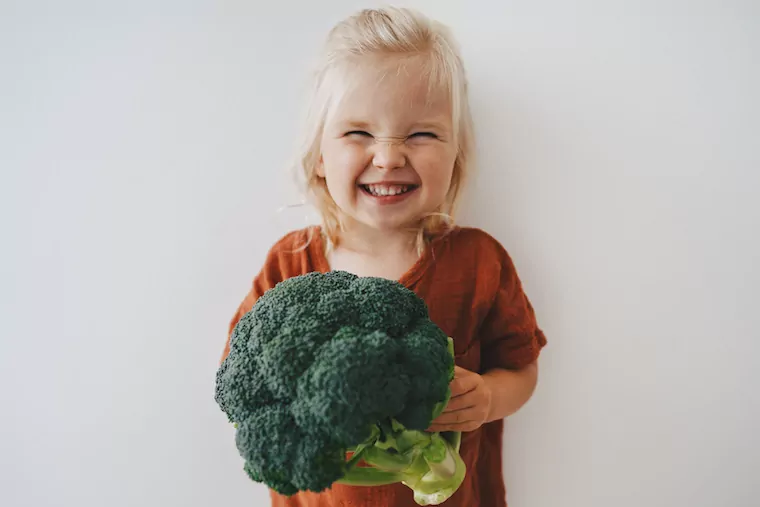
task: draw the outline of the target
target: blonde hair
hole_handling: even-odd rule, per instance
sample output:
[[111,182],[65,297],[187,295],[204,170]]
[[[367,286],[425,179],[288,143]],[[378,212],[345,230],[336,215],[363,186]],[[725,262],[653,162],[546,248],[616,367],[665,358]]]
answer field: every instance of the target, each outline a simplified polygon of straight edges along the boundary
[[467,82],[463,63],[454,39],[446,27],[413,10],[402,8],[364,9],[337,24],[329,33],[316,69],[305,121],[305,129],[297,165],[300,178],[314,205],[321,214],[325,239],[329,247],[338,245],[339,233],[343,228],[343,218],[340,210],[330,195],[324,179],[318,175],[321,153],[321,139],[331,108],[339,99],[350,68],[364,59],[388,56],[403,57],[426,56],[426,69],[429,89],[442,88],[450,97],[455,140],[457,149],[449,191],[439,209],[423,218],[417,226],[417,248],[422,252],[430,236],[448,229],[453,225],[454,216],[465,178],[472,164],[474,152],[473,128],[467,96]]

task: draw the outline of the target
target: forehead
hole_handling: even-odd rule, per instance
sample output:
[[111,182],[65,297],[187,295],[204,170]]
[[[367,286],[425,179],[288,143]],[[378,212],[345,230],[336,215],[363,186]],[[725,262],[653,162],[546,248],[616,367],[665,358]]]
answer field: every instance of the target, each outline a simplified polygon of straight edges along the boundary
[[451,120],[451,102],[447,87],[433,79],[424,62],[419,58],[392,59],[386,58],[357,65],[345,71],[341,77],[342,85],[342,92],[333,107],[332,116],[335,121],[354,119],[395,122],[416,121],[422,119]]

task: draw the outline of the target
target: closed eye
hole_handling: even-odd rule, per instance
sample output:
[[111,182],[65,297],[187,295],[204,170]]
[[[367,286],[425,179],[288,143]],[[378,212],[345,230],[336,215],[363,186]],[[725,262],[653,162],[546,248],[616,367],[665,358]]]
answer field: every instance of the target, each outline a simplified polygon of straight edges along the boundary
[[355,130],[354,131],[350,131],[345,133],[344,135],[347,136],[355,135],[359,136],[368,137],[373,137],[369,133],[365,131]]
[[413,138],[427,138],[438,139],[438,137],[435,133],[429,132],[417,132],[412,134],[408,137]]

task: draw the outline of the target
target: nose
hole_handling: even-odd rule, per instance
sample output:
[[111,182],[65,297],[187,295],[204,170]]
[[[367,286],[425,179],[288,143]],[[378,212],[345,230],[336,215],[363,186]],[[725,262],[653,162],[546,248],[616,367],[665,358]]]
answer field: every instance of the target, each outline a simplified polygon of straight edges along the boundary
[[377,142],[375,146],[372,163],[377,168],[384,171],[391,171],[395,169],[403,168],[406,164],[406,157],[403,151],[403,142],[397,142],[394,140]]

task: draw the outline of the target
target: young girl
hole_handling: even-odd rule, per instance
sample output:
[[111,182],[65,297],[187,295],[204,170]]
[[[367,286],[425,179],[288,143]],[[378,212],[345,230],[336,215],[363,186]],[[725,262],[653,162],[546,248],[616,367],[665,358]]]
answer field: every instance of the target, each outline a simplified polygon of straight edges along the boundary
[[[537,357],[546,343],[507,251],[483,230],[453,226],[453,213],[474,152],[463,64],[447,29],[415,12],[402,9],[364,10],[337,25],[330,33],[315,83],[301,164],[306,185],[323,218],[322,225],[288,233],[271,248],[264,265],[229,325],[230,334],[239,319],[252,308],[258,297],[284,279],[314,271],[344,270],[362,276],[384,277],[402,282],[426,301],[433,321],[454,339],[457,368],[450,401],[444,412],[431,424],[430,431],[454,430],[463,431],[461,452],[468,474],[458,492],[444,505],[470,507],[502,507],[507,504],[502,472],[502,419],[521,408],[532,395],[537,379]],[[372,488],[337,485],[321,494],[303,492],[288,498],[271,492],[272,506],[345,506],[364,507],[415,506],[410,488],[399,484]],[[223,357],[229,352],[229,336]]]

